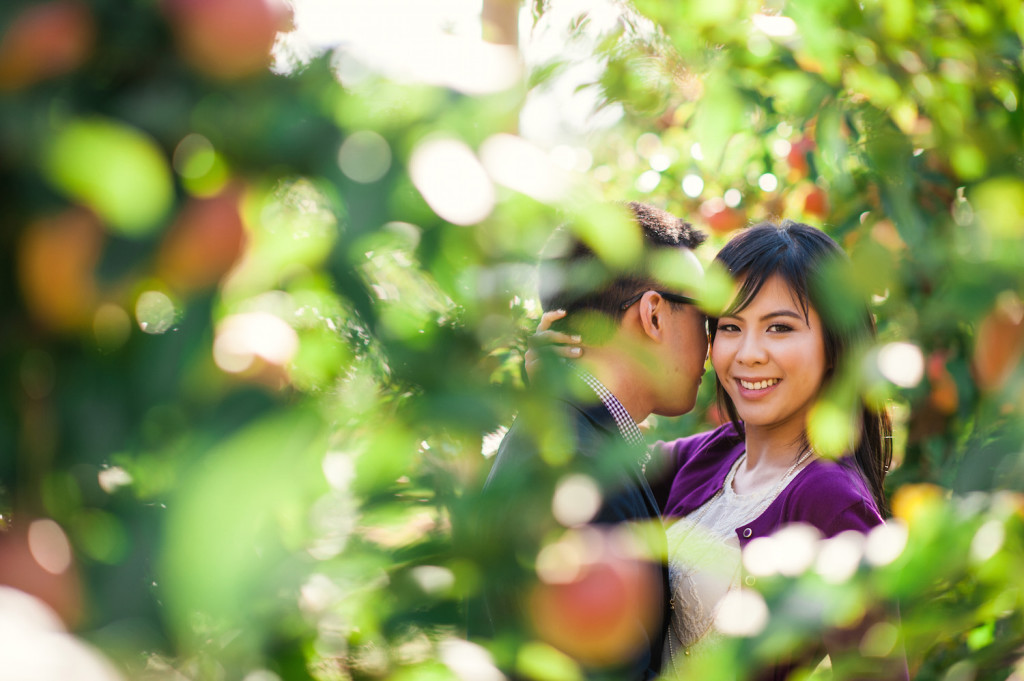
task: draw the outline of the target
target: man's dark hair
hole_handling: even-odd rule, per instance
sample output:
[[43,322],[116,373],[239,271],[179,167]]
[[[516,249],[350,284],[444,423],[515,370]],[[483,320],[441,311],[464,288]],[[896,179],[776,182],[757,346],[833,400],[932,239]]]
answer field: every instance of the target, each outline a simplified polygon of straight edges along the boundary
[[617,322],[623,317],[622,302],[638,294],[664,287],[650,274],[652,256],[661,249],[695,248],[706,240],[707,235],[679,217],[657,207],[637,202],[615,205],[627,208],[642,232],[644,255],[626,269],[614,270],[605,265],[590,247],[566,229],[559,230],[564,239],[568,234],[568,242],[558,255],[546,257],[542,262],[540,273],[541,302],[545,311],[560,309],[565,310],[567,326],[579,329],[579,324],[574,323],[573,313],[583,311],[598,313],[607,319]]

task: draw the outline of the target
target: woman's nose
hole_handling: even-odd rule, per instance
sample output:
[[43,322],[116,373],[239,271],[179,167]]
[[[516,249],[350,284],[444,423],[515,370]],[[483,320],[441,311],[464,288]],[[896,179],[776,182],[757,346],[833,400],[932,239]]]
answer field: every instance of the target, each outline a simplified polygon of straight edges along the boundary
[[754,365],[764,363],[768,357],[766,351],[757,334],[743,334],[736,358],[739,363],[747,365]]

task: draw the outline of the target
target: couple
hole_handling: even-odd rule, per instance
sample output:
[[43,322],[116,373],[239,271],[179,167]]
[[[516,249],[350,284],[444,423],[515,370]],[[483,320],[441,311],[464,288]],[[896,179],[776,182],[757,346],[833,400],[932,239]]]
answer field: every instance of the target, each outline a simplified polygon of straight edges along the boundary
[[[847,530],[866,532],[884,521],[883,479],[891,456],[891,426],[885,412],[864,406],[857,417],[857,435],[846,456],[837,460],[821,457],[810,446],[807,434],[808,414],[857,343],[872,338],[875,326],[865,304],[837,324],[822,304],[821,271],[846,257],[836,243],[819,230],[792,222],[752,226],[730,241],[716,257],[737,281],[737,292],[724,314],[709,320],[696,305],[695,293],[660,282],[649,265],[672,253],[680,268],[701,269],[693,252],[706,238],[686,222],[654,207],[630,202],[630,215],[642,232],[646,254],[631,271],[619,271],[594,289],[572,288],[597,260],[592,251],[577,242],[558,259],[556,275],[540,274],[545,313],[540,329],[569,360],[566,394],[551,403],[569,425],[569,438],[547,437],[535,423],[545,415],[522,411],[500,446],[483,493],[493,499],[526,488],[533,498],[503,499],[499,511],[478,521],[497,538],[512,524],[539,522],[552,490],[530,480],[539,473],[538,460],[573,471],[572,462],[586,462],[602,482],[601,501],[587,527],[623,527],[646,522],[667,529],[653,555],[668,558],[643,563],[647,581],[658,595],[648,607],[621,610],[628,622],[613,623],[631,642],[613,661],[603,660],[593,676],[628,680],[656,678],[660,673],[685,673],[687,660],[716,645],[715,612],[724,595],[742,587],[741,549],[748,543],[793,522],[809,524],[827,538]],[[711,431],[654,446],[654,457],[667,460],[669,480],[654,485],[666,493],[655,494],[644,474],[647,451],[637,424],[651,414],[677,416],[693,409],[709,348],[720,402],[731,421]],[[507,627],[533,618],[533,627],[543,639],[558,608],[538,609],[525,584],[509,580],[489,581],[478,604],[470,606],[470,635],[500,639]],[[813,665],[828,652],[838,661],[838,636],[823,635],[821,643],[796,660],[775,660],[758,671],[758,678],[783,678],[799,665]],[[906,666],[898,659],[876,678],[906,678]],[[526,545],[513,541],[496,549],[514,553]],[[544,330],[558,318],[563,333]],[[573,634],[555,631],[555,644]],[[557,449],[572,448],[569,460]]]

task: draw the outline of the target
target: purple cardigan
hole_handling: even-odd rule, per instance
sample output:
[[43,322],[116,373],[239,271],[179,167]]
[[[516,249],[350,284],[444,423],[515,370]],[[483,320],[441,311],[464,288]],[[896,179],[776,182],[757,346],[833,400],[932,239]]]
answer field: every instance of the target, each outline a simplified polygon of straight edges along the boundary
[[[804,467],[758,518],[736,529],[741,548],[754,538],[768,536],[788,523],[799,522],[813,525],[827,538],[846,530],[856,530],[865,533],[883,522],[872,496],[860,474],[851,466],[819,458]],[[744,451],[744,443],[732,425],[728,423],[713,430],[673,441],[656,443],[656,455],[667,457],[672,470],[676,471],[664,510],[664,516],[677,517],[688,515],[705,503],[722,487],[732,465]]]
[[[788,523],[801,522],[814,526],[827,538],[846,530],[865,532],[883,523],[875,502],[865,482],[849,460],[846,465],[826,459],[816,459],[803,468],[759,517],[735,530],[742,548],[754,538],[768,536]],[[745,445],[730,423],[713,430],[670,442],[658,441],[655,454],[666,458],[675,474],[664,510],[665,517],[677,517],[688,515],[712,498],[722,486],[732,465],[744,451]],[[774,664],[762,669],[756,678],[775,681],[785,680],[796,665],[796,660],[776,660]],[[902,655],[888,677],[902,681],[910,678]]]

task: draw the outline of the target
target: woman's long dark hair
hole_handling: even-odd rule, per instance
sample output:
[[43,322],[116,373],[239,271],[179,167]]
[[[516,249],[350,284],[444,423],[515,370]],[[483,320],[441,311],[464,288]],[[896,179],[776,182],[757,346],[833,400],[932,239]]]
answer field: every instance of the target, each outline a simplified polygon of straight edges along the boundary
[[[843,297],[843,310],[835,310],[834,299],[830,306],[825,285],[826,278],[835,264],[849,264],[848,257],[838,244],[823,232],[808,225],[787,220],[780,224],[762,223],[746,229],[726,244],[716,258],[742,286],[729,309],[730,313],[741,311],[751,303],[769,278],[779,274],[792,290],[807,316],[811,307],[818,311],[823,325],[826,371],[823,388],[832,381],[838,368],[847,358],[853,348],[875,338],[875,325],[865,300],[851,301],[848,295]],[[892,457],[892,426],[887,410],[874,408],[861,402],[859,433],[853,453],[857,468],[869,487],[882,515],[888,512],[884,492],[883,481]],[[744,431],[734,404],[722,386],[721,380],[716,378],[718,400],[741,435]],[[710,336],[713,344],[718,325],[713,320],[710,324]]]

